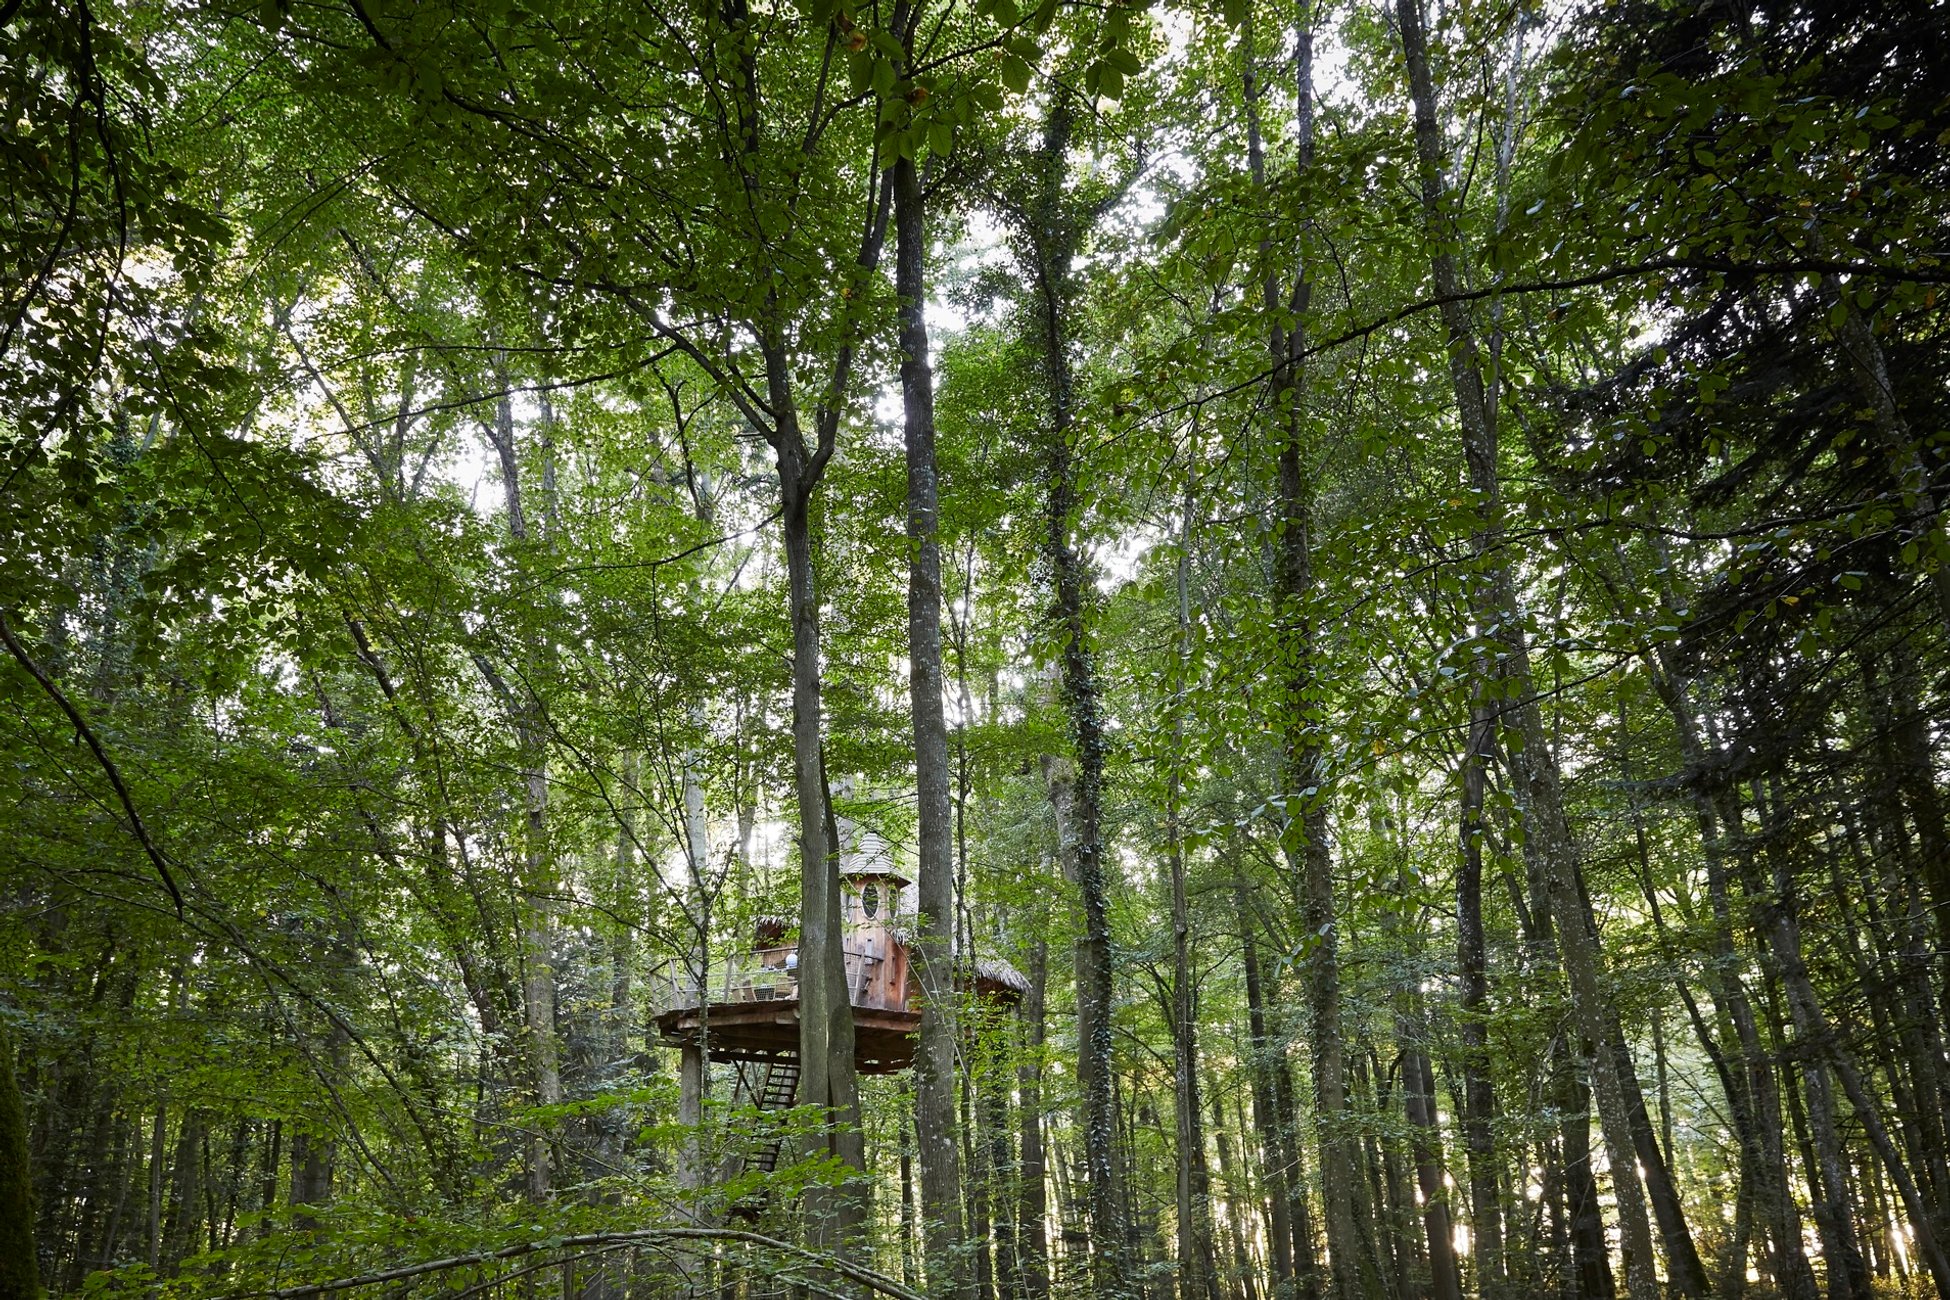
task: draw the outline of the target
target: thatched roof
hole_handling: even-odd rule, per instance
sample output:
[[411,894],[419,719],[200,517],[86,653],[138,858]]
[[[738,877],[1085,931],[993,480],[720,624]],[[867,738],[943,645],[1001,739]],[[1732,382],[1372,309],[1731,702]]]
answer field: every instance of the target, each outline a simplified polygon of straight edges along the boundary
[[970,963],[978,990],[984,985],[996,986],[1014,993],[1016,997],[1026,996],[1030,989],[1030,980],[1004,959],[993,957],[977,957]]
[[[957,957],[955,961],[956,984],[965,989],[971,987],[977,992],[1004,999],[1012,1003],[1017,1002],[1031,990],[1029,980],[1011,964],[1001,957],[977,957],[973,958]],[[888,931],[893,939],[905,947],[912,948],[919,937],[907,926],[891,926]]]

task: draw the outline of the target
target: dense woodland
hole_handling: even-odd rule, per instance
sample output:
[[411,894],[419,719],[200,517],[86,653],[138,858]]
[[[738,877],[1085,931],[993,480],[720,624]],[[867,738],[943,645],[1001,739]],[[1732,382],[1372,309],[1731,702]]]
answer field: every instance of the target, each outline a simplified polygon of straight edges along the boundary
[[[1950,491],[1950,13],[1926,0],[309,0],[4,0],[0,35],[0,1295],[1032,1300],[1455,1300],[1950,1296],[1950,536],[1940,503]],[[797,1093],[665,1040],[656,1017],[768,935],[793,946]],[[911,1070],[859,1070],[840,866],[872,850],[899,876],[920,1021]]]

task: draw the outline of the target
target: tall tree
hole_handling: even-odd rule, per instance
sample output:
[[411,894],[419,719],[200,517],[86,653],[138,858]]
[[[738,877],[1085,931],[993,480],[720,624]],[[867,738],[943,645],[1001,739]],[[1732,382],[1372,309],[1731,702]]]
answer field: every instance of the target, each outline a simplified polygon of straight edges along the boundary
[[1469,481],[1479,522],[1474,548],[1482,567],[1473,584],[1470,607],[1476,635],[1486,641],[1498,659],[1496,689],[1508,700],[1505,748],[1526,816],[1524,848],[1543,882],[1570,991],[1575,1027],[1589,1060],[1622,1233],[1628,1290],[1633,1300],[1654,1300],[1658,1293],[1652,1242],[1618,1061],[1610,1050],[1611,1037],[1597,938],[1579,883],[1571,829],[1565,816],[1560,775],[1538,710],[1522,614],[1507,557],[1502,553],[1503,513],[1497,432],[1488,406],[1478,345],[1453,247],[1456,237],[1445,180],[1445,153],[1437,120],[1435,92],[1419,0],[1397,0],[1396,13],[1412,101],[1422,207],[1434,286],[1446,334],[1450,377]]
[[[930,1292],[959,1300],[972,1296],[962,1211],[964,1194],[959,1142],[955,1129],[957,1027],[954,1006],[955,875],[950,765],[942,652],[940,506],[933,386],[927,327],[927,227],[920,167],[911,155],[895,160],[892,179],[900,321],[901,380],[907,475],[909,681],[918,801],[918,914],[914,960],[923,1003],[916,1062],[916,1129]],[[913,26],[900,33],[911,58]]]

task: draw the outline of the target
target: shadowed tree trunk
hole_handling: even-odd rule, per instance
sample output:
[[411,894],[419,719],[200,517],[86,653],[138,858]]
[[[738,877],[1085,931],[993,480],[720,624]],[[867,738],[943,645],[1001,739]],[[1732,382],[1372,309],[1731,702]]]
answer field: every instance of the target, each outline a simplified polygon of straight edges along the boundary
[[[1322,1199],[1328,1246],[1328,1283],[1337,1300],[1375,1296],[1381,1287],[1369,1252],[1361,1247],[1357,1149],[1351,1120],[1340,1004],[1339,941],[1329,836],[1330,811],[1317,636],[1309,606],[1314,597],[1313,546],[1314,487],[1304,467],[1307,438],[1306,324],[1312,295],[1311,268],[1301,265],[1287,285],[1269,267],[1260,289],[1271,365],[1270,400],[1277,454],[1278,530],[1274,569],[1274,606],[1282,681],[1281,782],[1288,822],[1281,841],[1303,925],[1304,984],[1310,1011]],[[1314,155],[1313,19],[1311,5],[1303,5],[1295,23],[1295,167],[1300,177],[1311,175]],[[1266,175],[1258,114],[1259,93],[1251,40],[1247,40],[1246,94],[1249,162],[1257,186],[1266,188]]]
[[4,1018],[0,1018],[0,1300],[39,1300],[40,1287],[33,1229],[32,1185],[26,1117],[14,1067],[13,1049]]

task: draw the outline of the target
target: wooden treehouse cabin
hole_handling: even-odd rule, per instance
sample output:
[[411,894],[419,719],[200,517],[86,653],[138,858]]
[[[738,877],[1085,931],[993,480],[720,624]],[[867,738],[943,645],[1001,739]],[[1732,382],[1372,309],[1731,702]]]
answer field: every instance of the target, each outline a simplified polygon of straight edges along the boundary
[[[750,948],[714,962],[701,974],[679,967],[668,968],[655,1020],[663,1044],[701,1052],[706,1060],[735,1064],[744,1098],[763,1110],[785,1109],[797,1102],[800,1036],[797,945],[787,941],[794,919],[768,915],[757,920]],[[912,1066],[921,1017],[919,984],[910,957],[912,909],[911,882],[895,868],[887,843],[871,831],[843,836],[850,844],[840,863],[843,960],[855,1034],[855,1067],[862,1074],[887,1074]],[[1004,961],[955,961],[955,985],[999,1010],[1014,1009],[1028,989],[1027,981]],[[779,1157],[775,1142],[753,1158],[756,1166],[770,1172]]]

